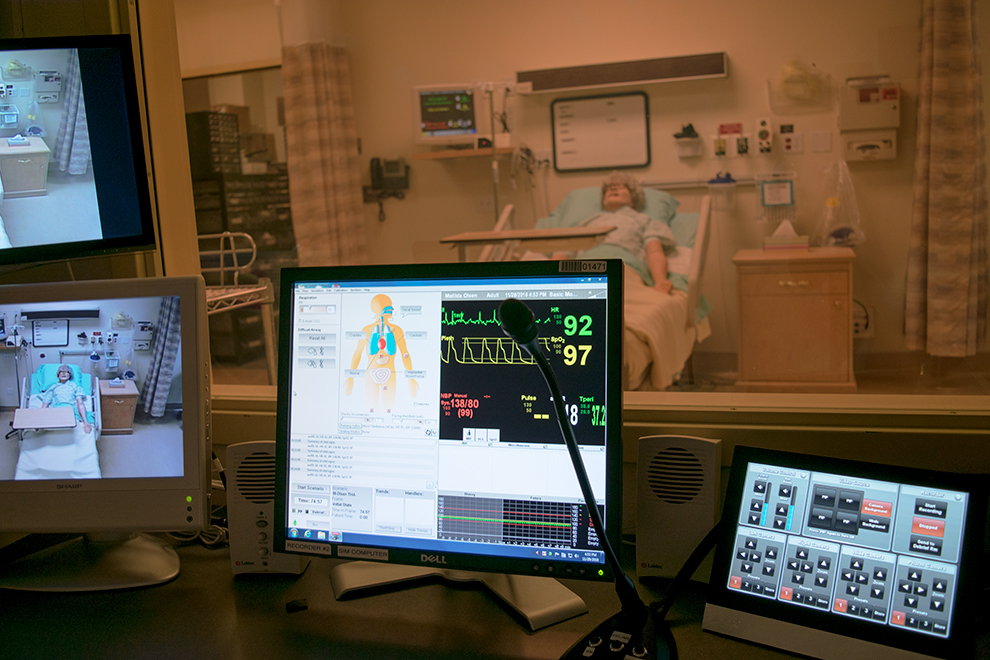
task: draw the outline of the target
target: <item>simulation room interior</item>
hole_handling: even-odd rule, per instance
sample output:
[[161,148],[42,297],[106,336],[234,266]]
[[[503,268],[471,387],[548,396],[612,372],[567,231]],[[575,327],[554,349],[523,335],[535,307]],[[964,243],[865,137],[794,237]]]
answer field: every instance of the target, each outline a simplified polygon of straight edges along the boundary
[[[866,240],[854,248],[852,303],[857,324],[867,313],[869,329],[850,340],[852,365],[859,394],[987,395],[985,354],[964,358],[935,357],[906,348],[902,330],[915,145],[918,23],[892,3],[858,7],[845,2],[820,15],[813,9],[795,7],[762,14],[757,3],[736,24],[694,27],[699,9],[637,2],[611,12],[585,7],[563,9],[551,3],[527,10],[531,18],[520,24],[509,11],[492,17],[471,6],[456,15],[425,15],[412,3],[371,22],[369,9],[343,4],[325,16],[313,9],[310,28],[324,38],[346,46],[351,63],[357,136],[361,138],[363,179],[370,157],[404,157],[411,168],[410,188],[402,200],[385,200],[386,221],[379,222],[377,204],[365,204],[365,226],[375,262],[398,263],[414,261],[413,244],[436,244],[430,258],[456,259],[438,240],[463,231],[492,229],[495,203],[515,205],[515,226],[526,227],[550,212],[570,190],[598,184],[604,173],[554,170],[551,103],[558,98],[643,90],[649,98],[651,164],[631,171],[645,183],[691,182],[699,187],[670,190],[684,211],[695,211],[709,179],[728,170],[738,182],[730,208],[713,213],[714,230],[702,291],[711,304],[712,335],[694,347],[695,389],[737,392],[740,327],[737,272],[732,260],[739,250],[755,248],[777,225],[760,217],[752,177],[778,168],[795,173],[795,226],[799,234],[813,234],[824,212],[823,170],[840,157],[844,137],[838,128],[838,96],[833,96],[827,108],[782,106],[768,96],[789,63],[797,61],[828,77],[835,93],[852,77],[884,74],[899,85],[903,96],[895,159],[849,162]],[[701,53],[726,52],[728,77],[532,95],[510,93],[505,99],[513,148],[522,145],[552,162],[532,177],[515,170],[509,156],[500,157],[500,182],[493,192],[490,157],[417,160],[432,148],[415,145],[409,126],[411,89],[432,83],[514,80],[518,71]],[[239,16],[181,1],[175,4],[182,74],[192,83],[208,70],[248,68],[266,52],[277,63],[279,41],[265,3],[241,5]],[[722,124],[738,122],[753,141],[757,118],[771,119],[773,153],[715,156],[711,140]],[[217,85],[210,102],[252,106],[261,87],[229,80]],[[697,129],[704,155],[682,159],[674,136],[689,122]],[[443,31],[446,45],[461,55],[438,65],[433,49],[410,35]],[[253,382],[248,364],[217,364],[218,382]],[[739,35],[762,31],[762,20],[771,20],[774,40],[739,40]],[[803,150],[783,150],[786,127],[803,137]],[[239,29],[218,33],[219,20],[236,22]],[[480,33],[465,28],[480,20],[492,28]],[[545,30],[563,19],[570,31]],[[256,128],[267,114],[252,107]],[[476,104],[485,115],[489,111],[483,93]],[[501,113],[502,94],[495,93],[494,110]],[[987,18],[979,15],[978,30],[987,32]],[[831,144],[825,152],[820,139],[827,132]],[[523,50],[508,45],[521,39],[529,46]],[[389,35],[380,48],[372,46],[381,35]],[[828,25],[821,33],[808,26]],[[829,350],[819,344],[810,353]]]

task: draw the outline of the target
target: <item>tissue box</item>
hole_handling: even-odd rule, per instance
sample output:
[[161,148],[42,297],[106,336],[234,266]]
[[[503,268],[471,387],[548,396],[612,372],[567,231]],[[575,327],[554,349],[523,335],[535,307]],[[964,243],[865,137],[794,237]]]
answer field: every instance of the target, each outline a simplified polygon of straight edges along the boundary
[[809,250],[809,236],[768,236],[763,239],[763,250]]

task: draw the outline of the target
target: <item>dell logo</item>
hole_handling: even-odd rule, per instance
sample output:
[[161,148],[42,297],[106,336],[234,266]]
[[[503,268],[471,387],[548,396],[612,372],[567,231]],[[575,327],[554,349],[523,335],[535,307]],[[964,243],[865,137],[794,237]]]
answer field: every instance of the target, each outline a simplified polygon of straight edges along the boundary
[[447,564],[445,556],[439,555],[433,555],[421,554],[421,562],[425,563],[440,564]]

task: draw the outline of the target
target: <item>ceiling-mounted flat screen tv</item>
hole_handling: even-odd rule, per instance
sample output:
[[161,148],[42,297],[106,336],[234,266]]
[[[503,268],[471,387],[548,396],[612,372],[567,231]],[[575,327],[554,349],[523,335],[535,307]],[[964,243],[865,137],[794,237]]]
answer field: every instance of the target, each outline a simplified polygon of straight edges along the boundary
[[145,149],[130,35],[108,35],[0,40],[0,266],[153,249],[156,243]]

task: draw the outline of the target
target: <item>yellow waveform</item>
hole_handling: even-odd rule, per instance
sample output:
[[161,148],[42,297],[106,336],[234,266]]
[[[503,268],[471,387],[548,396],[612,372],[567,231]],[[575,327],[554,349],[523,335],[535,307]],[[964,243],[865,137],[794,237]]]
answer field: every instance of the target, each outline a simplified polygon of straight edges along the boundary
[[[451,359],[460,364],[485,365],[529,365],[534,364],[534,360],[531,356],[525,355],[511,338],[463,338],[459,347],[455,345],[455,338],[446,336],[442,338],[441,351],[441,359],[445,364],[449,364]],[[549,341],[539,339],[545,351],[549,349]]]

